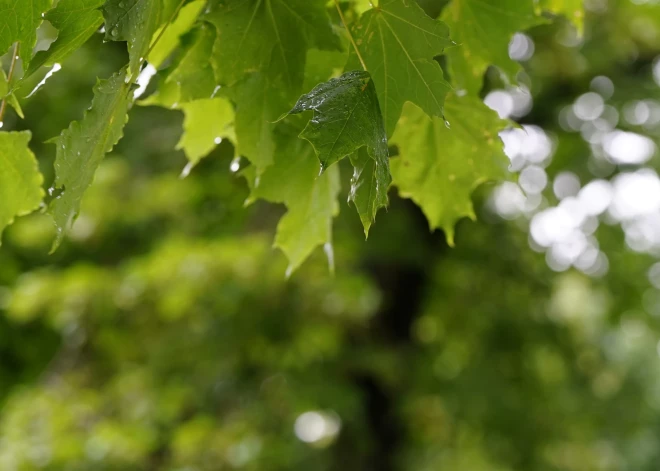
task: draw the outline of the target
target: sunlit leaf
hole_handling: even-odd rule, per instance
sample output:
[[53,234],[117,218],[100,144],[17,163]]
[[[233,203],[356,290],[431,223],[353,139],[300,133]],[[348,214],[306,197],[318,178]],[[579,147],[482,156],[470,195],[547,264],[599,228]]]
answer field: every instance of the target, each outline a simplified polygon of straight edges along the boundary
[[391,142],[398,147],[400,156],[391,160],[393,181],[402,197],[413,199],[422,209],[432,229],[443,228],[449,242],[453,244],[453,226],[461,217],[475,218],[470,194],[477,186],[489,180],[505,179],[509,161],[503,151],[503,144],[497,133],[509,124],[500,119],[496,113],[487,107],[476,97],[448,95],[445,109],[447,118],[452,123],[449,129],[441,118],[430,118],[419,108],[411,104],[406,105],[399,125]]
[[0,244],[2,232],[7,225],[11,224],[15,217],[27,214],[37,209],[41,203],[43,192],[42,188],[43,178],[39,171],[37,160],[28,147],[31,135],[27,130],[20,132],[0,132]]
[[105,80],[99,80],[94,89],[94,97],[91,107],[80,121],[75,121],[53,141],[56,145],[55,172],[56,176],[54,187],[63,192],[50,203],[49,211],[53,216],[57,230],[57,237],[53,247],[56,248],[63,238],[64,230],[72,224],[78,214],[83,194],[92,183],[96,169],[103,158],[122,137],[123,128],[127,120],[127,113],[131,100],[131,85],[126,82],[126,71],[122,71]]
[[[446,48],[453,45],[449,37],[449,28],[442,22],[428,17],[415,1],[403,0],[382,0],[377,7],[367,11],[351,29],[362,58],[369,72],[374,80],[388,136],[392,134],[405,102],[412,101],[425,110],[429,115],[442,116],[444,98],[450,87],[444,79],[441,67],[433,58],[443,53]],[[347,70],[362,69],[357,55],[351,47]]]

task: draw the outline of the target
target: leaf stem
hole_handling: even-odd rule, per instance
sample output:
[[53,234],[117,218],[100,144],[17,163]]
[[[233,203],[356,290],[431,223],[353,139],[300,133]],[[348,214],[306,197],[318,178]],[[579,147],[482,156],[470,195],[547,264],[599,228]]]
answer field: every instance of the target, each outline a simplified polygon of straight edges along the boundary
[[335,5],[339,14],[341,20],[348,34],[350,40],[353,46],[357,56],[364,70],[367,71],[367,68],[356,43],[348,27],[343,14],[340,7],[338,0],[334,0]]
[[149,55],[153,49],[162,37],[168,28],[172,23],[176,17],[183,6],[186,0],[181,0],[172,15],[169,19],[165,25],[161,30],[159,34],[150,46],[145,56],[145,60],[147,60]]
[[[18,55],[19,53],[19,47],[20,43],[16,42],[14,46],[12,58],[10,66],[7,77],[7,83],[10,84],[12,78],[14,73]],[[0,124],[3,118],[7,103],[7,96],[4,96],[0,105]]]

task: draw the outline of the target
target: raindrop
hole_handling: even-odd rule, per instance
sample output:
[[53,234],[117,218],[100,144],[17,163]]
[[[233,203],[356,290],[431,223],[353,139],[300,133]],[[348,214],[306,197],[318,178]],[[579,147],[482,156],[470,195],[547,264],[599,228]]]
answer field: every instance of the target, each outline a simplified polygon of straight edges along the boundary
[[51,69],[44,77],[26,97],[27,98],[29,98],[35,94],[46,82],[51,76],[57,72],[62,68],[60,64],[59,63],[55,63]]
[[236,173],[240,168],[240,157],[235,157],[232,161],[230,165],[230,171],[234,173]]
[[117,37],[119,33],[118,29],[116,27],[111,30],[111,34],[113,37]]
[[4,124],[1,120],[0,123],[0,128],[2,128]]
[[190,173],[193,168],[193,163],[191,162],[189,162],[184,168],[181,173],[180,175],[180,179],[183,179],[187,177]]
[[223,138],[218,136],[214,139],[214,143],[217,145],[221,144],[223,139],[221,139]]
[[451,127],[451,125],[447,119],[444,119],[444,123],[447,129],[450,129]]
[[120,7],[118,8],[124,8],[125,4],[124,6],[124,2],[119,2],[118,6]]

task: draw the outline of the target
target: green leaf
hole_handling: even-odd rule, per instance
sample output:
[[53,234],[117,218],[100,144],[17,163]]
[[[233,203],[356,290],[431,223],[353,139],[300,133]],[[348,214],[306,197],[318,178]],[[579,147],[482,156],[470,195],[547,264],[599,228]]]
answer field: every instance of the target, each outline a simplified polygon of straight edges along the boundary
[[[387,204],[387,192],[390,181],[387,138],[372,77],[365,71],[353,71],[318,85],[309,93],[301,97],[289,114],[294,114],[313,109],[314,115],[300,135],[313,145],[321,164],[321,169],[325,170],[333,163],[353,153],[363,146],[367,146],[367,154],[374,162],[368,165],[361,158],[357,157],[356,176],[353,184],[356,204],[367,234],[378,208]],[[365,184],[366,188],[358,191]]]
[[257,73],[252,75],[226,92],[236,104],[236,113],[235,124],[237,144],[237,152],[241,155],[246,156],[255,166],[259,175],[273,162],[275,147],[274,138],[272,134],[275,127],[275,122],[287,106],[287,101],[282,95],[282,91],[263,74]]
[[85,43],[103,23],[103,16],[99,9],[103,4],[105,0],[59,0],[55,8],[47,13],[45,17],[58,31],[57,40],[45,51],[38,51],[25,76],[29,76],[42,66],[50,66],[62,60]]
[[234,119],[233,107],[225,98],[214,98],[193,101],[179,106],[185,115],[183,127],[184,131],[181,139],[177,145],[177,149],[182,149],[193,166],[212,151],[222,138],[230,138],[235,141],[232,124]]
[[10,88],[8,82],[7,77],[3,69],[0,66],[0,100],[5,99],[8,104],[14,108],[17,114],[20,118],[24,118],[23,112],[19,102],[14,93],[8,93]]
[[584,0],[536,0],[538,10],[548,11],[548,12],[559,15],[564,15],[566,18],[574,23],[580,35],[582,35],[584,27]]
[[20,48],[19,55],[22,60],[24,69],[28,69],[33,50],[36,44],[37,36],[36,32],[43,19],[42,15],[51,8],[53,0],[0,0],[0,56],[5,54],[9,50],[10,46],[16,42],[20,42]]
[[42,184],[43,178],[39,171],[37,160],[28,146],[31,136],[30,131],[20,132],[0,132],[0,245],[2,233],[5,227],[12,223],[15,217],[27,214],[37,209],[41,203],[43,196]]
[[57,235],[53,248],[57,248],[63,237],[64,231],[76,219],[84,192],[92,183],[95,171],[103,158],[122,137],[123,128],[127,120],[127,112],[131,102],[131,95],[132,86],[126,82],[126,71],[122,70],[106,80],[99,80],[94,89],[94,96],[91,107],[85,114],[81,121],[75,121],[54,140],[56,147],[55,172],[56,176],[54,186],[63,192],[50,203],[49,211],[53,216],[57,229]]
[[332,238],[332,219],[339,213],[338,194],[340,190],[339,168],[335,165],[319,176],[319,165],[312,146],[308,142],[296,138],[294,133],[276,133],[276,147],[274,163],[258,178],[247,176],[252,189],[249,201],[261,198],[271,202],[284,203],[289,210],[279,222],[274,245],[282,250],[289,260],[286,276],[290,276],[319,245],[331,244]]
[[473,95],[477,95],[482,86],[484,73],[489,65],[495,65],[504,73],[506,78],[513,81],[521,67],[518,63],[509,58],[508,51],[509,42],[515,33],[546,21],[536,15],[533,0],[453,0],[443,12],[442,18],[449,25],[452,37],[460,46],[446,51],[453,85],[460,90],[464,90]]
[[206,18],[217,27],[218,35],[212,59],[220,84],[231,85],[243,79],[245,75],[257,71],[264,72],[270,80],[282,85],[289,94],[297,95],[303,82],[306,51],[313,46],[322,49],[339,49],[339,40],[333,31],[325,7],[325,0],[227,0],[219,3]]
[[[149,61],[157,70],[179,45],[179,38],[190,30],[206,3],[206,0],[196,0],[182,7],[176,18],[169,26],[164,26],[154,33],[154,39],[160,37],[159,41],[154,44],[148,58]],[[166,28],[164,32],[162,30]]]
[[362,146],[367,146],[372,157],[377,156],[388,156],[387,141],[378,101],[372,79],[368,72],[361,71],[353,71],[318,85],[310,92],[302,96],[288,114],[296,114],[313,109],[314,115],[300,135],[314,146],[323,170],[333,163],[347,156]]
[[509,125],[477,98],[468,96],[460,97],[450,94],[447,98],[445,108],[446,117],[452,122],[449,129],[442,119],[430,118],[418,107],[407,103],[391,144],[398,146],[400,157],[392,159],[391,165],[393,178],[401,196],[412,199],[420,206],[427,218],[431,229],[441,228],[445,231],[449,244],[453,245],[453,227],[457,220],[465,216],[475,219],[471,198],[472,191],[479,185],[489,180],[500,179],[506,177],[509,161],[503,151],[503,144],[497,133]]
[[387,160],[380,162],[370,157],[364,146],[349,157],[354,168],[354,172],[351,181],[351,187],[349,195],[349,201],[353,202],[363,225],[366,238],[379,208],[388,206],[387,190],[392,181]]
[[149,49],[152,37],[161,24],[162,0],[107,0],[103,8],[103,13],[105,18],[106,40],[127,41],[129,56],[129,78],[136,76],[140,69],[141,64]]
[[[381,0],[379,6],[364,13],[352,28],[352,33],[367,69],[374,80],[388,136],[393,133],[404,103],[410,101],[423,108],[429,115],[442,116],[444,97],[451,87],[444,79],[441,67],[433,58],[454,44],[449,37],[449,29],[443,22],[429,18],[414,0]],[[351,47],[347,70],[362,69],[357,55]]]

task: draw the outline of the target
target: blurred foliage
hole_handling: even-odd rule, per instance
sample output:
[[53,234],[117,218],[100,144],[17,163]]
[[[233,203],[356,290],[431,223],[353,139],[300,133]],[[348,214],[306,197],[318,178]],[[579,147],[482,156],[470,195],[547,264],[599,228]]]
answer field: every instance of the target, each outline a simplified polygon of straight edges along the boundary
[[[288,470],[652,471],[660,461],[660,374],[657,348],[660,331],[660,274],[648,281],[658,254],[632,250],[619,223],[601,224],[594,236],[609,261],[607,270],[589,276],[575,269],[554,272],[530,242],[528,216],[500,219],[488,204],[493,186],[483,186],[475,197],[479,222],[463,220],[456,229],[456,248],[448,248],[442,233],[431,233],[421,210],[392,192],[390,212],[373,226],[368,243],[363,240],[358,218],[343,206],[333,235],[337,275],[331,276],[320,248],[288,281],[284,276],[287,260],[271,247],[275,223],[285,208],[261,203],[241,207],[250,192],[244,179],[229,169],[235,151],[227,140],[183,179],[179,178],[187,159],[176,148],[183,116],[180,112],[136,106],[121,142],[101,165],[70,236],[55,255],[47,255],[54,233],[49,217],[39,214],[20,219],[6,231],[0,253],[0,468],[4,471],[169,470],[173,471]],[[636,170],[638,166],[600,166],[583,134],[560,126],[562,110],[589,89],[594,76],[610,77],[615,90],[608,102],[622,117],[631,100],[659,99],[652,66],[660,51],[660,6],[656,2],[589,0],[582,39],[566,20],[528,30],[535,49],[520,80],[530,88],[535,107],[518,121],[543,128],[553,141],[554,154],[546,169],[551,180],[569,170],[583,182]],[[8,112],[6,126],[33,130],[33,146],[48,184],[52,181],[53,146],[42,144],[83,114],[96,76],[106,77],[126,61],[125,48],[98,35],[65,61],[44,89],[24,101],[25,122]],[[642,132],[658,143],[659,129],[620,121],[621,129]],[[505,86],[491,69],[483,95]],[[419,2],[435,16],[446,2]],[[558,203],[550,187],[543,194],[542,207]],[[343,198],[347,194],[349,167],[342,167]],[[645,166],[658,169],[657,154]]]

